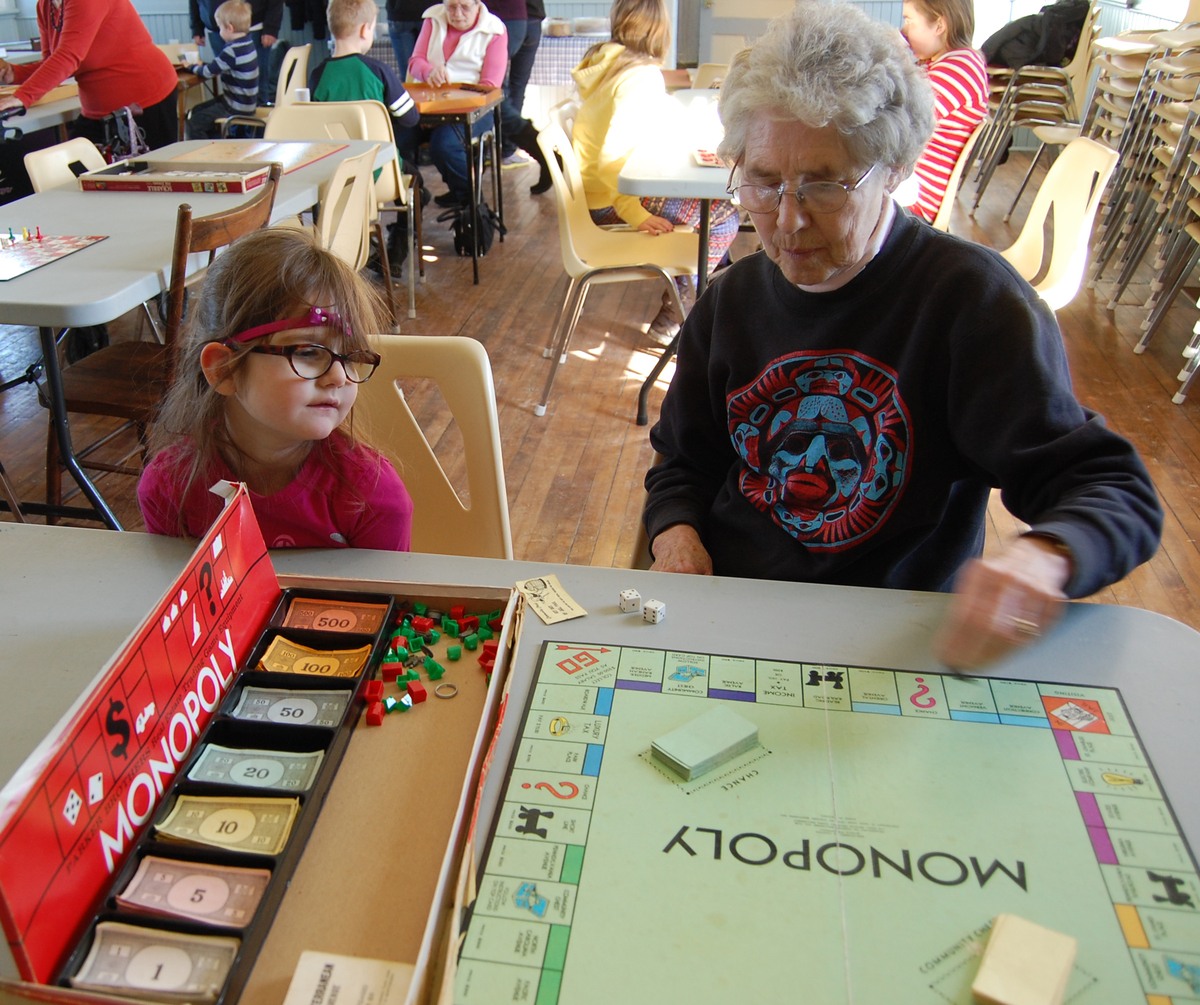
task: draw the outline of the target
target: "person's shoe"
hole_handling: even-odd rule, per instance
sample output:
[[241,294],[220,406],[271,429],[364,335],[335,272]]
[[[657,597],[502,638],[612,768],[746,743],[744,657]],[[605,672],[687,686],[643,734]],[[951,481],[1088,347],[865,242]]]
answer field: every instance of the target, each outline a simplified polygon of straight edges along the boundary
[[513,137],[513,141],[523,150],[527,152],[539,166],[539,177],[537,182],[530,187],[530,194],[539,195],[549,190],[553,183],[549,168],[544,155],[537,141],[537,131],[530,120],[525,120],[524,126]]
[[467,201],[457,193],[450,191],[433,197],[433,202],[440,207],[449,208],[455,208],[467,205]]
[[503,169],[519,168],[536,163],[535,159],[522,150],[519,149],[504,157],[502,161],[502,165]]
[[683,319],[680,317],[673,298],[669,292],[664,291],[660,310],[650,324],[648,332],[651,341],[662,346],[668,346],[679,332]]
[[408,255],[408,228],[400,224],[394,224],[389,227],[388,244],[388,253],[390,272],[394,278],[400,278],[403,273],[403,264]]

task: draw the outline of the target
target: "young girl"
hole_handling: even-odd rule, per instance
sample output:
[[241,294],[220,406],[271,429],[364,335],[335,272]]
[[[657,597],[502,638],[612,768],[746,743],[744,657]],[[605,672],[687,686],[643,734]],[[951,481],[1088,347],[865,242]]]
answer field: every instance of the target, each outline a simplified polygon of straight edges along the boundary
[[987,114],[988,80],[984,58],[971,45],[974,28],[974,10],[972,0],[906,0],[903,6],[903,33],[917,59],[926,66],[935,97],[936,128],[914,169],[920,192],[909,210],[927,220],[933,220],[939,211],[953,168],[970,135]]
[[368,347],[367,333],[380,330],[383,312],[377,298],[344,263],[298,230],[268,229],[241,238],[213,263],[185,324],[179,345],[175,378],[150,438],[153,455],[138,485],[138,498],[148,532],[195,538],[205,533],[224,505],[208,488],[219,480],[245,481],[268,547],[353,547],[407,551],[410,545],[412,502],[391,463],[356,438],[351,417],[359,383],[369,378],[381,358]]
[[[582,100],[571,137],[592,219],[600,226],[624,223],[651,234],[670,233],[677,224],[699,225],[700,204],[698,199],[639,197],[618,193],[618,176],[637,143],[663,132],[663,117],[680,111],[665,104],[666,92],[660,64],[670,48],[670,18],[664,0],[614,0],[610,15],[612,40],[592,46],[572,74]],[[708,268],[715,269],[738,233],[739,218],[735,207],[726,200],[712,202]],[[683,319],[674,316],[673,299],[664,292],[662,309],[651,325],[652,332],[669,340]]]

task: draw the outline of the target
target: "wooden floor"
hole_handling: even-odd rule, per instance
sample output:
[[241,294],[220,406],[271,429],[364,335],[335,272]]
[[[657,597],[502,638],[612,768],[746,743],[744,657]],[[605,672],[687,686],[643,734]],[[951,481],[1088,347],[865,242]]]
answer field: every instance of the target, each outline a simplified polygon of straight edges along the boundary
[[[515,554],[523,560],[611,566],[630,563],[643,498],[642,479],[651,457],[647,428],[634,425],[637,390],[662,351],[644,334],[662,292],[650,283],[624,283],[598,287],[590,298],[565,365],[560,368],[545,418],[533,416],[550,365],[541,352],[564,287],[553,196],[529,197],[532,168],[503,171],[508,235],[481,263],[481,285],[472,286],[470,260],[455,258],[450,233],[426,214],[426,283],[418,289],[418,320],[404,322],[405,333],[470,335],[486,345],[495,373]],[[1181,407],[1171,403],[1182,347],[1200,313],[1183,298],[1144,356],[1134,355],[1147,285],[1132,286],[1115,312],[1105,310],[1109,289],[1085,290],[1059,316],[1079,400],[1106,416],[1110,426],[1133,441],[1150,467],[1167,515],[1162,546],[1153,560],[1094,600],[1153,609],[1200,629],[1200,390]],[[31,387],[23,386],[0,396],[0,458],[24,499],[42,498],[47,417]],[[972,186],[965,186],[951,228],[956,233],[1003,249],[1018,231],[1000,220],[1028,160],[1016,154],[997,174],[974,221],[965,215]],[[459,435],[435,387],[414,384],[405,394],[456,484],[464,482]],[[0,381],[13,378],[38,357],[35,331],[0,327]],[[104,475],[98,485],[129,531],[142,529],[132,477]],[[1017,526],[994,494],[988,529],[988,550],[997,550]],[[135,314],[112,326],[116,337],[137,337],[141,326]],[[652,422],[673,370],[669,365],[651,398]],[[72,422],[77,441],[95,438],[93,420]],[[1027,195],[1014,220],[1019,227],[1031,197]],[[131,449],[131,437],[113,448]]]

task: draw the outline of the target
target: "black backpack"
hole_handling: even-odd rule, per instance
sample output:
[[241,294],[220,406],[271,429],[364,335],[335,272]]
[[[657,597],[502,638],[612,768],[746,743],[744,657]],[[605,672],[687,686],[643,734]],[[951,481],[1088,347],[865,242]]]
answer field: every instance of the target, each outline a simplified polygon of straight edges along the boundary
[[1016,19],[989,37],[980,47],[988,65],[1016,68],[1031,64],[1057,66],[1063,65],[1073,57],[1089,7],[1088,0],[1060,0],[1043,8],[1040,13]]
[[[473,222],[470,206],[452,208],[440,214],[437,218],[439,222],[450,220],[454,236],[454,245],[457,255],[469,257],[472,253],[472,240]],[[497,232],[506,233],[497,213],[488,206],[485,201],[480,200],[478,207],[479,230],[478,239],[478,253],[482,257],[490,250]]]

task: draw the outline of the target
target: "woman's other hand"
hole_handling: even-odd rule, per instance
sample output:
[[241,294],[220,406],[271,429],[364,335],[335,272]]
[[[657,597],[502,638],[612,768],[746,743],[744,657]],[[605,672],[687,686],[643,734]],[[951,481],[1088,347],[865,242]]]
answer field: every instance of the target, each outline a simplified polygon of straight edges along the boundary
[[661,217],[651,215],[637,227],[639,231],[656,235],[673,232],[674,224],[670,221]]
[[5,60],[0,59],[0,84],[13,84],[15,76],[12,65]]
[[6,111],[13,108],[20,108],[24,109],[23,103],[14,96],[0,97],[0,112]]
[[711,557],[703,545],[695,528],[688,524],[677,524],[669,527],[654,538],[650,548],[655,560],[649,571],[671,572],[712,576],[713,572]]
[[444,66],[434,66],[429,73],[429,83],[438,87],[446,85],[449,81],[448,74]]

